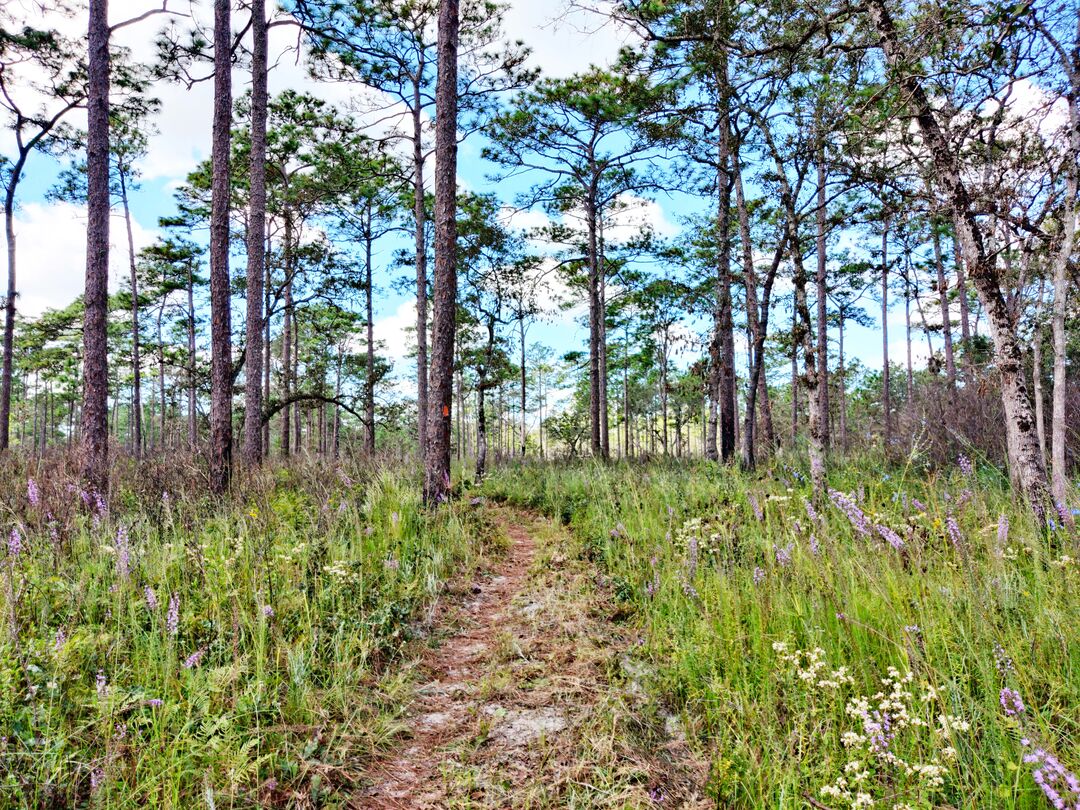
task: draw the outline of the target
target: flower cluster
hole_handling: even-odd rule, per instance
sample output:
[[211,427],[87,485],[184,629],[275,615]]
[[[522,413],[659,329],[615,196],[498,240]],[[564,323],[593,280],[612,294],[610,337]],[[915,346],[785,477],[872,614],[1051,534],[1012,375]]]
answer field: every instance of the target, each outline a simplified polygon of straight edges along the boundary
[[866,515],[853,498],[836,490],[829,489],[829,496],[835,506],[845,513],[854,530],[863,537],[871,537],[870,523]]

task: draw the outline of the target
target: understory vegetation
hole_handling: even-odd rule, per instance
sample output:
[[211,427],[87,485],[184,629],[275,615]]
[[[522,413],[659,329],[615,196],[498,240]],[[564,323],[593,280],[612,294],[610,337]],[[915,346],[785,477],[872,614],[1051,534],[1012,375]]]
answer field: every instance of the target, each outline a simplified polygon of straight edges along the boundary
[[260,474],[224,502],[198,492],[183,466],[149,465],[116,472],[111,497],[84,489],[64,466],[43,464],[26,470],[7,468],[3,485],[7,535],[2,562],[0,672],[0,807],[244,807],[341,802],[369,759],[398,731],[405,677],[392,666],[418,606],[438,593],[451,571],[472,564],[494,536],[479,509],[466,503],[430,513],[420,509],[418,480],[392,468],[297,465]]
[[1080,790],[1068,764],[1080,761],[1080,602],[1075,531],[1066,513],[1038,527],[995,467],[973,465],[967,458],[945,474],[923,470],[916,462],[894,469],[867,457],[831,472],[828,497],[814,501],[807,471],[778,462],[769,469],[747,475],[713,464],[526,464],[500,468],[486,481],[485,492],[494,498],[541,511],[570,525],[642,634],[639,654],[649,666],[653,696],[679,715],[697,752],[710,763],[709,792],[720,807],[1008,807],[1075,806]]

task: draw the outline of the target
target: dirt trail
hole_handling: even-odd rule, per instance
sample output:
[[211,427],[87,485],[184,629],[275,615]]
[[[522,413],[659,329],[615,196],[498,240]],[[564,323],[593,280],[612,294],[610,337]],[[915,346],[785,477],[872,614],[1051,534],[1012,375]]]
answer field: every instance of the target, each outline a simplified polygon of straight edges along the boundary
[[637,672],[624,653],[633,640],[611,618],[615,612],[587,564],[572,556],[574,547],[565,531],[542,518],[500,509],[497,516],[509,539],[509,547],[488,573],[478,576],[438,611],[434,621],[437,630],[417,662],[418,689],[406,716],[408,738],[367,772],[370,785],[349,803],[355,808],[459,808],[650,807],[703,807],[698,788],[704,776],[683,742],[670,740],[655,706],[646,705]]

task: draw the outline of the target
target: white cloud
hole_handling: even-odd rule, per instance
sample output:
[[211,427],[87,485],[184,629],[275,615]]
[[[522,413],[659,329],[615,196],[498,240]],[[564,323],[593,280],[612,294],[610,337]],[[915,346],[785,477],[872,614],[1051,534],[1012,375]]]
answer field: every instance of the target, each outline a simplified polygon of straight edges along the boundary
[[410,353],[415,352],[415,328],[417,320],[416,300],[411,298],[399,304],[393,314],[375,320],[373,329],[376,340],[385,344],[382,353],[396,362],[407,359]]
[[630,32],[617,30],[604,13],[605,2],[596,3],[601,8],[596,12],[573,6],[566,0],[539,2],[535,0],[512,0],[505,18],[505,31],[509,38],[524,41],[532,50],[531,62],[548,77],[565,77],[594,65],[603,66],[611,64],[615,59],[620,48],[630,40]]
[[[67,203],[26,203],[16,216],[18,309],[22,317],[36,317],[46,309],[65,306],[83,293],[85,276],[86,218],[84,207]],[[119,285],[119,279],[128,273],[128,253],[123,221],[115,216],[111,223],[110,290],[115,291]],[[150,244],[156,235],[133,221],[133,235],[136,251]]]

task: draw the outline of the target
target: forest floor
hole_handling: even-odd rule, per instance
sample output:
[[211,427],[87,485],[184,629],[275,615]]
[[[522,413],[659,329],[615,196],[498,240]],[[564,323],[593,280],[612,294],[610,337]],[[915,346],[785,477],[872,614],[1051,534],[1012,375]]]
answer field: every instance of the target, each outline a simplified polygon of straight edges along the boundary
[[691,754],[676,719],[649,702],[642,684],[649,672],[631,657],[636,640],[624,625],[609,584],[596,574],[569,533],[557,524],[530,513],[499,508],[492,511],[509,540],[505,553],[494,559],[488,570],[453,583],[428,615],[423,640],[407,665],[416,690],[404,718],[405,736],[367,771],[368,785],[350,804],[360,808],[504,808],[703,807],[704,768]]

